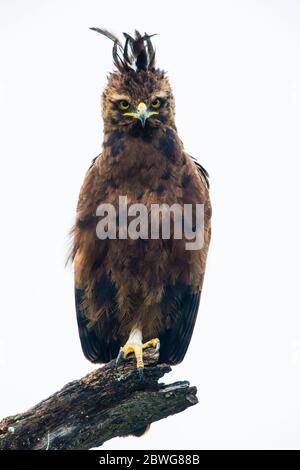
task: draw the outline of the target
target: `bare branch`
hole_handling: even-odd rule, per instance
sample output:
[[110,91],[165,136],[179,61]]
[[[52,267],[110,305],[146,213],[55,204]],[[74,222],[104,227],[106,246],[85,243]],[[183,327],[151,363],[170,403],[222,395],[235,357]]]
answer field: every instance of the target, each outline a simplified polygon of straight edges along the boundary
[[190,387],[188,382],[184,381],[166,385],[157,381],[172,369],[166,364],[156,364],[157,357],[153,354],[153,350],[149,350],[144,357],[146,366],[143,380],[139,377],[132,360],[124,362],[116,368],[114,361],[90,373],[81,379],[71,382],[47,399],[41,402],[26,412],[6,418],[0,422],[0,450],[7,449],[51,449],[87,449],[100,446],[106,441],[118,436],[126,436],[132,434],[139,435],[143,433],[150,423],[180,412],[197,403],[196,388]]

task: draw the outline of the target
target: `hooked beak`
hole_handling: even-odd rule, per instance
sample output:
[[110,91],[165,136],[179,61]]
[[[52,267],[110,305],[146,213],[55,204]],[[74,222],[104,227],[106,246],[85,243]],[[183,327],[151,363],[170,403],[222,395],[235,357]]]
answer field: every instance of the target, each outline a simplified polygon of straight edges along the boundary
[[148,109],[145,103],[142,102],[138,104],[137,108],[137,112],[133,112],[123,113],[124,116],[129,116],[134,118],[139,119],[143,127],[145,127],[146,121],[147,119],[153,115],[155,115],[159,114],[158,112],[150,111],[148,111]]

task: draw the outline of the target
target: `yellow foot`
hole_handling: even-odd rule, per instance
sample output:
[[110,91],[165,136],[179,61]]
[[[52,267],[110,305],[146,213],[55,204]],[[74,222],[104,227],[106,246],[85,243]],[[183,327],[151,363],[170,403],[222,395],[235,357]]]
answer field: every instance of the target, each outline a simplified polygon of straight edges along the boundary
[[160,346],[160,342],[158,338],[154,338],[143,344],[143,349],[151,348],[151,347],[156,349],[156,351],[158,351]]
[[141,377],[143,376],[143,370],[144,366],[143,357],[143,350],[152,347],[158,351],[160,343],[158,337],[143,344],[135,343],[127,343],[122,347],[120,349],[118,356],[116,360],[116,367],[122,360],[127,358],[129,354],[133,353],[136,359],[136,366]]

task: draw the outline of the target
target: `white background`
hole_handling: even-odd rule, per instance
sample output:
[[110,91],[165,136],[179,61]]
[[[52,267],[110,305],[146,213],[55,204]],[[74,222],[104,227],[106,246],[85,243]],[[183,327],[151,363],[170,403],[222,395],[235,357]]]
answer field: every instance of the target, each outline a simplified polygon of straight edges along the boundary
[[299,173],[300,75],[300,4],[296,1],[160,1],[18,0],[0,0],[0,101],[1,105],[0,130],[1,303],[0,360],[0,417],[23,411],[70,381],[94,369],[82,356],[75,318],[72,271],[64,267],[68,245],[68,232],[73,222],[79,189],[89,162],[101,151],[102,133],[100,97],[108,71],[112,70],[111,41],[89,30],[88,26],[103,26],[119,33],[138,29],[160,35],[155,38],[159,66],[168,71],[177,101],[177,126],[187,151],[198,158],[211,174],[213,213],[213,235],[198,323],[186,358],[165,380],[187,379],[198,388],[199,404],[185,412],[155,424],[144,437],[115,439],[105,444],[104,449],[133,449],[300,448],[300,275]]

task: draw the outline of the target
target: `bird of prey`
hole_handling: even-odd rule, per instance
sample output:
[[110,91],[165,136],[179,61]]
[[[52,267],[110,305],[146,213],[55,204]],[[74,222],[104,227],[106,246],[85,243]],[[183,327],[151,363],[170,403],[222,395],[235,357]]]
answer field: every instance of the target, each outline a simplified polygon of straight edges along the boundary
[[[102,115],[104,123],[104,136],[101,154],[93,160],[87,172],[80,192],[75,223],[72,232],[72,257],[74,262],[75,300],[78,326],[82,349],[86,358],[95,363],[105,363],[113,359],[125,360],[132,352],[136,359],[136,366],[141,376],[143,369],[143,350],[149,347],[159,348],[159,361],[177,365],[183,360],[191,339],[197,315],[205,270],[210,237],[211,206],[209,196],[208,172],[185,151],[176,129],[174,97],[166,73],[155,66],[155,51],[149,34],[142,35],[136,30],[133,36],[123,32],[125,38],[123,44],[115,35],[103,29],[91,28],[113,40],[113,59],[116,70],[110,74],[102,96]],[[143,204],[151,212],[153,205],[178,206],[189,205],[194,209],[198,203],[204,207],[203,242],[200,249],[187,250],[186,245],[187,237],[176,238],[174,226],[170,232],[170,237],[120,237],[120,219],[116,221],[116,237],[98,237],[97,232],[98,217],[97,208],[102,204],[110,204],[118,208],[119,196],[126,196],[128,205]]]

